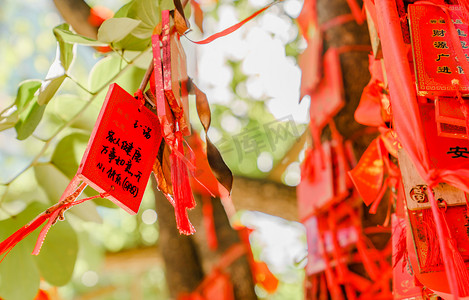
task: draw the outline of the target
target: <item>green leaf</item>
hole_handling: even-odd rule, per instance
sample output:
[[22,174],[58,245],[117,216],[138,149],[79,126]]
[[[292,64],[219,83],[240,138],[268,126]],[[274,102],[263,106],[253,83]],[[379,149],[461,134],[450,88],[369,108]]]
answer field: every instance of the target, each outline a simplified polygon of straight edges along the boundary
[[13,112],[14,108],[11,110],[5,112],[4,115],[0,116],[0,131],[13,127],[17,124],[20,119],[20,114],[26,110],[31,104],[35,93],[39,88],[41,86],[41,82],[37,80],[28,80],[23,82],[19,85],[16,98],[14,104],[17,109]]
[[46,105],[39,105],[36,101],[31,105],[24,111],[20,113],[19,120],[15,125],[15,129],[17,133],[17,140],[23,140],[30,136],[34,131],[42,118]]
[[[20,243],[14,248],[0,265],[0,296],[2,299],[27,300],[33,299],[39,290],[40,277],[38,269],[31,254],[31,246],[24,243]],[[5,225],[0,225],[3,229]]]
[[49,283],[56,286],[62,286],[69,282],[72,276],[78,251],[78,242],[77,235],[70,224],[66,220],[55,224],[48,233],[39,255],[33,258],[38,265],[41,276]]
[[109,43],[116,42],[121,40],[134,30],[141,22],[141,21],[129,18],[112,18],[103,22],[98,31],[98,40]]
[[160,20],[161,14],[160,4],[159,1],[139,0],[134,0],[131,6],[128,11],[127,17],[133,18],[141,21],[153,29],[157,25]]
[[50,203],[57,203],[68,185],[70,181],[57,167],[52,164],[41,164],[33,167],[36,179],[38,183],[43,189],[47,195],[49,199]]
[[65,29],[65,27],[60,27],[63,25],[58,25],[60,26],[55,27],[53,31],[55,36],[59,36],[64,42],[75,44],[79,44],[91,46],[106,46],[107,44],[100,41],[95,40],[72,32],[68,29]]
[[[59,200],[70,181],[70,179],[63,173],[60,170],[55,164],[44,164],[42,165],[38,165],[34,167],[34,172],[38,183],[44,190],[51,203],[55,203]],[[100,223],[103,221],[96,210],[96,205],[90,201],[81,204],[70,209],[70,213],[72,213],[84,220]],[[89,196],[86,192],[84,196]],[[75,169],[76,174],[77,169]]]
[[16,105],[18,111],[22,111],[30,102],[34,97],[35,92],[39,89],[41,85],[41,81],[37,80],[28,80],[21,83],[20,84],[15,101],[15,105]]
[[15,126],[19,119],[18,113],[16,112],[4,117],[0,117],[0,131],[2,131],[11,128]]
[[74,44],[69,43],[64,41],[63,37],[56,32],[56,28],[58,30],[70,31],[69,28],[69,24],[64,23],[55,27],[53,31],[57,41],[59,45],[60,53],[60,61],[64,69],[67,70],[72,62],[74,57]]
[[68,94],[61,94],[56,97],[52,104],[52,113],[61,119],[66,122],[74,118],[74,121],[71,125],[72,128],[76,128],[91,132],[94,126],[96,120],[99,113],[100,109],[99,103],[91,103],[87,108],[85,112],[76,117],[76,113],[82,109],[88,102],[77,96]]
[[150,46],[151,40],[150,41],[151,32],[153,31],[147,31],[150,33],[147,38],[139,38],[134,35],[135,34],[130,34],[123,39],[115,43],[113,43],[113,48],[117,50],[125,50],[138,51],[142,51],[146,49]]
[[172,0],[159,0],[159,3],[161,11],[166,10],[174,10],[175,8],[174,1]]
[[114,15],[115,18],[129,17],[128,16],[129,11],[132,6],[134,2],[135,1],[130,1],[119,9]]
[[46,79],[41,87],[38,97],[38,100],[37,100],[40,105],[44,105],[48,103],[52,98],[60,87],[63,82],[67,76],[64,73],[63,75],[49,79]]
[[113,77],[119,73],[120,69],[120,65],[123,64],[122,67],[124,67],[125,63],[121,61],[121,59],[115,55],[111,55],[99,61],[93,68],[90,73],[89,80],[89,84],[90,90],[94,93],[100,89]]
[[[163,9],[167,9],[171,10],[175,8],[172,0],[160,0],[156,1],[142,0],[134,0],[129,3],[116,13],[116,17],[124,16],[130,18],[143,21],[140,25],[132,31],[132,35],[136,38],[146,40],[150,38],[154,29],[161,19],[161,12]],[[140,50],[135,48],[134,48],[131,50]]]
[[[6,299],[32,300],[39,290],[40,275],[37,267],[31,254],[39,231],[37,230],[16,245],[0,264],[0,298]],[[47,207],[35,202],[27,207],[25,210],[13,218],[0,221],[0,240],[3,240],[33,219]]]
[[61,140],[57,145],[52,156],[51,161],[58,169],[70,179],[75,175],[79,166],[79,162],[81,159],[86,148],[90,136],[82,133],[72,133]]

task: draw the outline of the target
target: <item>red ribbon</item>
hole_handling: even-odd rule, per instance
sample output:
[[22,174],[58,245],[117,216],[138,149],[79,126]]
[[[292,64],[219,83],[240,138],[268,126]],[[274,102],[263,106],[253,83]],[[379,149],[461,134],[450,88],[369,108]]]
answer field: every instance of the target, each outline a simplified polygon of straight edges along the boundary
[[242,21],[220,32],[214,34],[203,40],[199,41],[193,41],[186,36],[187,39],[196,44],[207,44],[217,39],[225,36],[232,33],[237,30],[246,23],[256,17],[263,12],[272,6],[278,3],[284,1],[282,0],[278,0],[273,2],[265,7],[257,11]]
[[[80,204],[86,201],[100,197],[102,198],[107,196],[109,194],[104,193],[79,200],[75,200],[87,186],[84,182],[74,191],[56,204],[50,207],[29,223],[23,226],[2,242],[0,244],[0,255],[6,253],[0,262],[6,257],[13,247],[30,234],[46,221],[48,221],[39,234],[35,247],[32,253],[34,255],[38,255],[44,242],[46,236],[50,228],[59,220],[64,220],[64,212],[73,206]],[[74,185],[77,179],[75,177],[65,191],[68,191],[70,187]]]

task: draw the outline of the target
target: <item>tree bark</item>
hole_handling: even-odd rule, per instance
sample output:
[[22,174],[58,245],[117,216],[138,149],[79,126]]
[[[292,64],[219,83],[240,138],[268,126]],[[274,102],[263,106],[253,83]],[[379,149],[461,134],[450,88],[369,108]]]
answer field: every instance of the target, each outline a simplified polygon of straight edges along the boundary
[[[159,246],[166,266],[166,277],[171,296],[175,298],[181,293],[186,293],[194,291],[202,281],[215,267],[227,249],[236,244],[240,243],[239,235],[231,226],[220,199],[211,198],[218,245],[217,251],[211,251],[207,245],[206,234],[203,224],[202,202],[200,196],[196,196],[197,205],[195,209],[189,212],[190,219],[198,232],[192,236],[179,235],[176,225],[173,208],[161,192],[157,190],[155,181],[152,176],[152,185],[154,192],[160,232]],[[236,300],[253,300],[257,299],[254,289],[254,282],[246,255],[243,255],[237,259],[225,270],[230,276]]]
[[155,195],[155,203],[158,216],[159,231],[160,235],[159,240],[159,247],[165,263],[165,274],[170,294],[175,299],[179,293],[189,293],[196,289],[202,280],[204,275],[194,242],[190,236],[180,235],[177,229],[173,208],[166,198],[157,188],[156,180],[151,176],[153,190]]

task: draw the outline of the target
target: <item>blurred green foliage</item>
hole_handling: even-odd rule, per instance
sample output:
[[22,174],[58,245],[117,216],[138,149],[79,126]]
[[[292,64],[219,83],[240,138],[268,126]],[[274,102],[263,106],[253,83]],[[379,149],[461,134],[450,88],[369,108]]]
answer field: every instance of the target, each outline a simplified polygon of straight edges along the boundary
[[[0,241],[31,220],[46,207],[57,202],[78,167],[109,85],[115,82],[131,94],[136,90],[151,59],[150,36],[162,9],[173,9],[171,0],[150,1],[146,0],[118,1],[122,6],[113,17],[103,23],[95,40],[75,34],[67,24],[62,24],[50,1],[20,1],[6,0],[0,12],[0,65],[0,146],[0,163],[3,171],[0,175]],[[60,291],[65,299],[112,287],[105,295],[93,299],[129,299],[131,291],[137,283],[143,299],[167,299],[168,295],[161,266],[152,266],[138,274],[139,282],[135,283],[134,274],[115,272],[97,274],[106,253],[156,245],[158,238],[158,228],[156,222],[142,222],[142,212],[154,209],[152,190],[148,187],[137,218],[115,208],[115,204],[102,198],[73,208],[67,214],[67,221],[57,223],[49,232],[40,255],[34,258],[30,255],[38,235],[37,231],[16,246],[0,265],[0,296],[6,300],[31,300],[40,286],[61,286]],[[230,86],[235,101],[230,105],[212,104],[214,137],[223,157],[235,174],[256,178],[266,177],[269,170],[282,159],[304,130],[304,125],[292,123],[291,119],[277,120],[268,111],[264,102],[239,93],[241,83],[247,79],[238,60],[230,60],[225,63],[234,71]],[[284,283],[280,285],[279,294],[268,299],[295,299],[301,291],[298,284]],[[242,18],[253,12],[247,0],[233,2]],[[262,153],[268,153],[273,165],[266,169],[259,168],[258,159]],[[109,45],[113,51],[107,53],[99,53],[91,47]],[[216,20],[220,0],[206,16]],[[289,45],[289,55],[294,55],[299,43],[298,38]],[[195,128],[201,128],[194,109],[190,109]],[[272,135],[289,126],[294,134]],[[97,194],[89,187],[85,192],[86,197]],[[88,1],[94,5],[100,1]]]

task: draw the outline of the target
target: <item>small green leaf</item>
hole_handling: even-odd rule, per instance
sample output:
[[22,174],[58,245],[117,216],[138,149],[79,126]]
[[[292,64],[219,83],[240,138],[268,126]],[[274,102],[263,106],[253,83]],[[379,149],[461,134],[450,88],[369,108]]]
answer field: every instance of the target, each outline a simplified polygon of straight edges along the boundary
[[90,136],[82,133],[72,133],[61,140],[57,145],[52,156],[51,161],[58,169],[70,179],[75,175],[79,166],[79,162],[81,159],[86,148]]
[[[75,206],[71,209],[68,211],[79,218],[84,221],[97,223],[102,224],[103,222],[102,217],[98,214],[97,209],[97,205],[93,202],[97,200],[93,200],[91,201],[87,201],[79,205]],[[112,203],[112,202],[106,199],[102,199],[102,200],[107,202]],[[89,197],[91,193],[87,193],[86,189],[85,194]]]
[[46,79],[41,87],[38,97],[38,100],[37,100],[40,105],[44,105],[48,103],[52,98],[60,87],[63,82],[67,76],[64,73],[63,75],[49,79]]
[[60,48],[60,60],[62,65],[65,70],[69,70],[68,69],[73,60],[74,56],[74,44],[69,43],[64,41],[63,37],[56,32],[56,29],[59,30],[69,31],[69,24],[64,23],[55,27],[53,31]]
[[20,84],[15,101],[15,105],[16,105],[18,111],[22,111],[30,102],[33,98],[36,91],[40,88],[41,84],[41,81],[37,80],[28,80],[21,83]]
[[129,11],[132,6],[134,2],[135,1],[131,1],[129,2],[123,6],[115,13],[114,17],[117,18],[128,17],[128,15]]
[[105,46],[108,44],[77,34],[76,34],[67,29],[64,28],[66,27],[60,27],[63,25],[58,25],[60,26],[55,27],[53,31],[55,35],[60,37],[64,42],[75,44],[79,44],[91,46]]
[[100,109],[99,103],[92,103],[87,107],[86,112],[81,114],[77,118],[76,113],[82,109],[88,102],[77,96],[67,94],[59,94],[53,102],[51,107],[53,115],[54,114],[65,122],[69,121],[73,118],[75,120],[71,125],[71,127],[81,129],[86,131],[91,132],[94,126],[96,120],[99,113]]
[[123,64],[122,67],[126,64],[120,60],[121,59],[115,55],[112,55],[100,60],[93,68],[90,73],[89,80],[89,89],[94,93],[100,89],[113,77],[119,73],[121,64]]
[[127,17],[135,19],[140,20],[147,25],[153,28],[157,25],[160,20],[161,12],[159,1],[139,0],[134,0],[132,6],[128,9]]
[[[55,203],[59,200],[70,181],[70,179],[63,173],[60,170],[56,165],[52,164],[35,165],[34,170],[35,176],[38,183],[47,195],[51,203]],[[72,213],[86,221],[91,221],[100,223],[102,220],[96,210],[96,206],[90,201],[88,201],[89,205],[84,203],[70,209],[70,213]],[[90,193],[85,192],[84,197],[88,197]]]
[[15,126],[19,119],[19,115],[16,111],[5,117],[0,117],[0,131],[2,131],[11,128]]
[[68,185],[70,181],[55,165],[51,164],[42,164],[34,166],[34,171],[36,179],[38,183],[43,189],[47,195],[49,199],[50,203],[57,203]]
[[159,0],[160,9],[161,11],[166,10],[174,10],[175,8],[174,1],[172,0]]
[[34,131],[42,118],[46,105],[39,105],[36,101],[31,105],[24,111],[20,113],[19,120],[15,125],[15,129],[17,133],[17,140],[23,140],[30,136]]
[[69,282],[72,276],[78,251],[78,242],[77,235],[70,224],[66,220],[55,224],[48,233],[39,255],[34,259],[39,269],[41,276],[49,283],[56,286],[62,286]]
[[[14,105],[15,105],[16,109],[15,111],[10,110],[5,112],[4,115],[0,116],[0,131],[13,127],[17,124],[20,119],[20,114],[22,113],[30,107],[36,91],[38,90],[41,85],[41,82],[37,80],[28,80],[20,83]],[[25,117],[23,114],[23,118]]]
[[[148,33],[148,37],[142,39],[135,36],[133,35],[135,34],[130,34],[123,39],[115,43],[113,43],[113,48],[117,50],[125,50],[138,51],[142,51],[146,49],[150,46],[151,41],[150,38],[152,31],[153,30],[149,30]],[[146,34],[142,34],[143,37]]]
[[98,40],[104,42],[110,43],[120,41],[135,29],[141,22],[141,21],[129,18],[112,18],[103,22],[98,31]]

